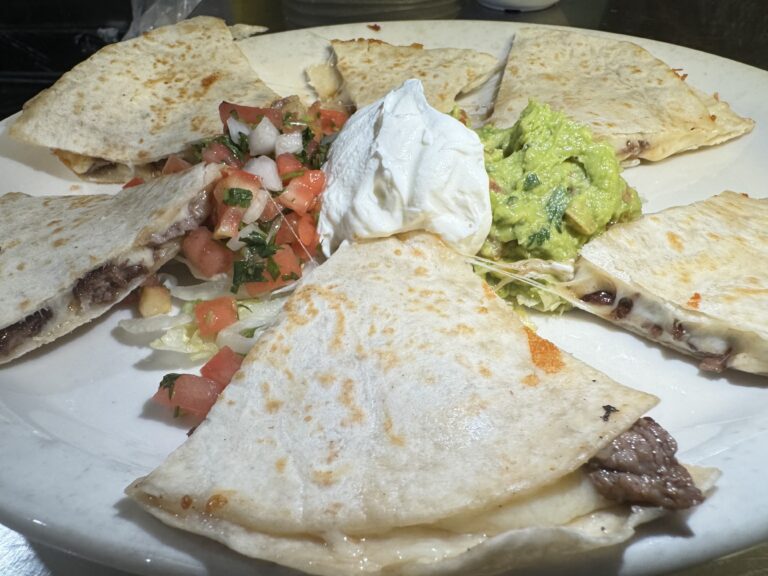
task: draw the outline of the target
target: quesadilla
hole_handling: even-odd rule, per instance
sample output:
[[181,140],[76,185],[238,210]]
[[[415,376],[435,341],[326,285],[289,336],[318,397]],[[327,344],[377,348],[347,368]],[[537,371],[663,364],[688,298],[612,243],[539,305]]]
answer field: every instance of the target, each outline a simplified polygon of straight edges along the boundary
[[417,79],[422,82],[427,100],[432,106],[442,112],[450,112],[454,106],[456,96],[478,87],[489,78],[498,67],[498,62],[493,55],[468,49],[446,48],[425,49],[420,43],[403,46],[392,45],[380,40],[359,38],[355,40],[332,40],[331,45],[336,58],[335,66],[324,64],[310,67],[307,72],[311,84],[322,100],[347,99],[358,109],[377,100],[409,79]]
[[464,259],[428,234],[344,245],[300,284],[272,326],[264,332],[205,420],[163,464],[126,490],[138,503],[165,523],[218,540],[241,553],[321,575],[381,574],[488,573],[552,556],[613,544],[628,539],[637,523],[660,514],[663,507],[684,508],[700,502],[715,473],[697,469],[699,487],[674,457],[674,441],[650,419],[639,419],[658,399],[620,385],[563,352],[522,325],[515,313],[481,281]]
[[768,329],[764,316],[768,304],[768,199],[755,199],[733,192],[724,193],[686,206],[671,208],[630,223],[618,224],[584,246],[576,263],[575,280],[567,287],[578,306],[635,333],[701,360],[700,369],[719,372],[728,367],[768,376]]
[[159,171],[154,164],[172,154],[184,151],[191,143],[221,134],[222,124],[217,107],[223,101],[256,106],[267,105],[279,97],[262,82],[234,41],[231,32],[222,20],[208,17],[197,17],[171,26],[161,27],[134,39],[107,46],[62,76],[55,84],[26,103],[21,115],[10,128],[10,135],[27,143],[53,148],[63,162],[81,177],[91,180],[110,182],[124,182],[136,175],[145,177]]
[[0,234],[0,362],[8,362],[73,330],[105,312],[131,292],[178,252],[181,236],[201,223],[209,213],[208,186],[221,175],[219,166],[199,164],[186,172],[162,177],[147,184],[122,190],[115,195],[31,196],[15,192],[0,196],[0,211],[5,219]]
[[641,47],[630,42],[571,31],[522,28],[516,35],[506,65],[490,122],[502,128],[513,125],[530,99],[535,99],[563,112],[590,127],[596,137],[611,144],[621,161],[632,164],[641,160],[656,161],[683,151],[721,143],[751,131],[755,122],[733,112],[727,104],[714,96],[705,95],[687,84],[684,77]]

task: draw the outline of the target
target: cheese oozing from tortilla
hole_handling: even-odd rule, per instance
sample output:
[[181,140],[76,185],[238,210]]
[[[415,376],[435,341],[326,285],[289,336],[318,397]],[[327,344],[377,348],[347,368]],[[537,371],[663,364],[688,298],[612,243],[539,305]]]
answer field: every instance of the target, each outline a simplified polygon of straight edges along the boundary
[[473,254],[480,249],[490,229],[491,215],[488,177],[484,167],[483,148],[478,136],[455,118],[437,111],[427,103],[420,80],[409,80],[376,102],[359,110],[349,120],[331,147],[328,160],[324,167],[328,180],[319,221],[319,229],[325,253],[329,254],[343,242],[386,237],[407,231],[426,230],[440,236],[445,243],[462,253]]
[[568,287],[576,306],[647,338],[703,360],[699,368],[718,372],[728,367],[756,374],[768,375],[768,332],[760,312],[768,308],[768,288],[764,264],[768,258],[768,235],[765,231],[768,201],[727,191],[705,200],[647,215],[633,223],[619,224],[584,246],[575,266],[575,277]]

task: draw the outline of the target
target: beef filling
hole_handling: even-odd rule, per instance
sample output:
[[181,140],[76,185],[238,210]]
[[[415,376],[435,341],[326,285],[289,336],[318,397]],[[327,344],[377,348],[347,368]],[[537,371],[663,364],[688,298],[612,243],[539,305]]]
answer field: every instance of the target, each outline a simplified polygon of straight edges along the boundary
[[40,334],[45,324],[52,318],[53,314],[49,308],[43,308],[27,316],[22,320],[0,330],[0,356],[7,355],[24,341],[29,338],[36,336]]
[[126,287],[137,277],[148,274],[147,268],[141,264],[130,264],[126,263],[120,264],[108,263],[89,272],[77,282],[73,290],[74,295],[81,304],[98,305],[104,305],[114,303],[124,292]]
[[640,419],[627,431],[616,438],[587,463],[589,477],[601,495],[613,501],[662,507],[668,509],[686,509],[704,501],[704,496],[694,483],[689,473],[676,459],[677,443],[653,418],[645,417]]

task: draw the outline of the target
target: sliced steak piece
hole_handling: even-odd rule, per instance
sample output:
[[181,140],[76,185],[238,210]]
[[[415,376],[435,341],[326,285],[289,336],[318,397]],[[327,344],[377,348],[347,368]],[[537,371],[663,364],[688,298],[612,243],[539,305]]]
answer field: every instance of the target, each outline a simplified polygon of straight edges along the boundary
[[656,506],[668,509],[686,509],[704,501],[704,496],[694,483],[688,471],[676,459],[677,444],[665,429],[648,416],[636,421],[632,428],[615,439],[587,463],[590,478],[601,495],[613,501]]
[[52,318],[53,314],[49,308],[43,308],[25,317],[20,321],[0,330],[0,356],[8,354],[25,340],[40,334],[45,324]]
[[81,304],[90,305],[101,305],[114,303],[124,292],[126,287],[137,277],[148,274],[147,268],[140,264],[132,264],[124,263],[119,265],[114,263],[108,263],[89,272],[79,280],[73,289],[73,293]]

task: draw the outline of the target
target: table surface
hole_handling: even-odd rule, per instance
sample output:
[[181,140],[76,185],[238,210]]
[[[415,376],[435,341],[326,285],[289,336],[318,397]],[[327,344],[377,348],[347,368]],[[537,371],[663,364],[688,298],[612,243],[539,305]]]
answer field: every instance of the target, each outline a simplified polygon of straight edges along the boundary
[[[561,25],[614,32],[669,42],[712,53],[768,70],[768,7],[764,0],[562,0],[551,8],[535,12],[516,12],[491,10],[469,0],[460,9],[456,17],[463,19],[494,20]],[[28,540],[0,524],[0,574],[18,576],[130,576],[125,572],[94,564],[88,561]],[[244,22],[267,25],[272,32],[293,29],[312,24],[323,25],[334,21],[293,22],[284,18],[280,3],[267,0],[202,0],[192,13],[220,16],[231,22]],[[768,574],[768,543],[710,563],[674,573],[667,576],[753,576]]]

